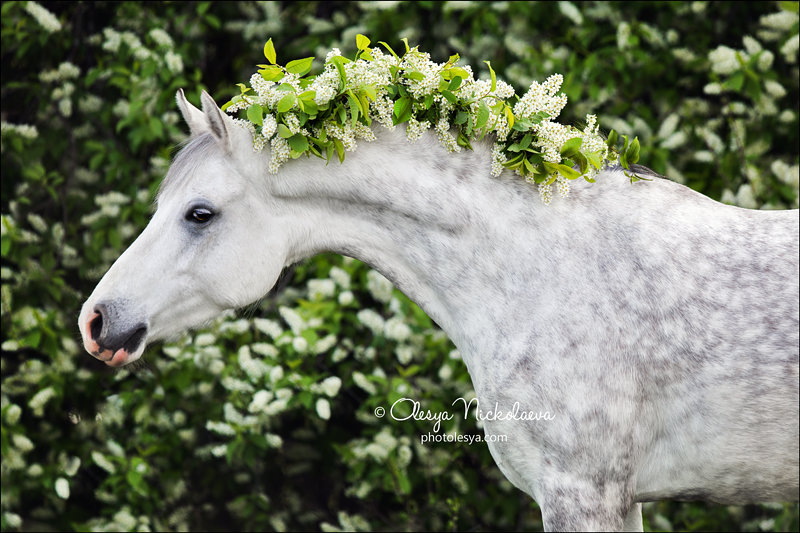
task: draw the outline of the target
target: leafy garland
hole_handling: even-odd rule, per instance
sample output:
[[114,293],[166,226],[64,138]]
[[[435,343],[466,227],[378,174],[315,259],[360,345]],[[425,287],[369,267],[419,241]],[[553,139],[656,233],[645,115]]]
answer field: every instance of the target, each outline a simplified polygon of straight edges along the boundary
[[[275,173],[287,159],[313,155],[330,161],[335,152],[342,162],[346,152],[355,150],[358,138],[369,142],[375,138],[371,128],[373,120],[392,130],[398,124],[407,123],[406,135],[412,143],[433,126],[442,145],[451,152],[472,148],[469,141],[482,139],[489,133],[496,135],[492,155],[492,175],[499,176],[505,167],[538,185],[541,200],[549,205],[554,184],[562,196],[568,196],[570,181],[581,177],[591,183],[604,164],[618,161],[626,171],[639,157],[638,137],[629,143],[628,136],[620,136],[613,129],[606,140],[599,133],[595,115],[587,115],[586,125],[582,130],[555,121],[567,101],[566,94],[558,93],[564,78],[559,74],[552,75],[542,85],[535,81],[522,97],[518,97],[512,87],[496,77],[489,61],[485,61],[492,80],[475,80],[470,66],[457,66],[459,55],[455,54],[442,64],[432,62],[429,55],[409,46],[404,38],[405,53],[399,57],[386,42],[379,42],[389,53],[370,47],[371,40],[360,34],[356,38],[357,52],[352,60],[344,57],[336,47],[327,55],[322,73],[308,77],[314,57],[290,61],[284,66],[278,64],[272,38],[265,43],[264,54],[267,60],[250,79],[250,87],[240,83],[240,92],[221,108],[229,113],[245,110],[247,119],[233,119],[253,133],[255,151],[261,151],[268,141],[271,146],[270,172]],[[644,178],[625,172],[632,182]]]

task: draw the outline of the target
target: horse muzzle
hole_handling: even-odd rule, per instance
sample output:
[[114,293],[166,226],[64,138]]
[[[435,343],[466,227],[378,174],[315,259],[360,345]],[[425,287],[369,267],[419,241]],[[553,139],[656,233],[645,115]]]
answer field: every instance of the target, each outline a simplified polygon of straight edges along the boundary
[[93,356],[110,366],[117,367],[125,365],[138,359],[144,350],[148,327],[146,321],[135,318],[136,314],[130,312],[129,306],[119,300],[100,301],[92,306],[84,305],[79,321],[79,325],[85,349]]

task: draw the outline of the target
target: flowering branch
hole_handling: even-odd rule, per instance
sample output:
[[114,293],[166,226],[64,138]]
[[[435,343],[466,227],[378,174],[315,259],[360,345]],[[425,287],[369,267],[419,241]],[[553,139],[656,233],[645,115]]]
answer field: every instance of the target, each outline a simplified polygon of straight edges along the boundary
[[[542,85],[535,81],[520,99],[512,87],[498,78],[489,63],[490,80],[475,80],[470,66],[458,66],[459,54],[452,55],[446,63],[439,64],[404,39],[405,51],[401,57],[385,42],[379,42],[390,54],[370,46],[371,40],[360,34],[356,38],[357,52],[353,60],[346,58],[335,48],[327,54],[322,74],[308,77],[314,57],[290,61],[285,67],[280,65],[271,38],[265,43],[264,54],[268,62],[250,77],[250,87],[239,83],[240,93],[222,107],[231,114],[244,110],[247,119],[234,119],[254,134],[254,150],[261,151],[268,141],[271,146],[270,172],[275,173],[287,159],[313,155],[330,161],[334,153],[343,162],[346,152],[355,150],[358,138],[369,142],[375,138],[371,128],[373,119],[389,129],[407,122],[406,135],[414,143],[425,131],[433,126],[441,143],[451,153],[472,148],[470,142],[494,133],[495,141],[492,153],[492,176],[499,176],[505,167],[537,185],[544,204],[551,202],[553,184],[562,196],[568,195],[569,181],[580,178],[591,182],[605,164],[616,160],[627,170],[638,160],[639,142],[622,135],[622,149],[617,148],[618,135],[614,130],[606,140],[599,133],[595,115],[587,115],[587,124],[582,130],[554,121],[568,101],[566,95],[558,92],[564,80],[560,74],[551,75]],[[642,178],[626,172],[632,182]]]

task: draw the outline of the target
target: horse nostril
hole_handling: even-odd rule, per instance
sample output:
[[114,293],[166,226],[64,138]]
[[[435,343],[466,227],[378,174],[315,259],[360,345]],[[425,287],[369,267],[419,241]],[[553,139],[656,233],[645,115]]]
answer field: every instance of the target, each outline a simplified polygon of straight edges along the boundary
[[143,338],[145,337],[147,330],[146,326],[142,325],[124,342],[122,348],[126,350],[128,353],[132,353],[136,351]]
[[103,310],[99,306],[95,308],[96,315],[90,324],[90,328],[91,338],[96,341],[98,340],[101,334],[102,329],[103,325]]

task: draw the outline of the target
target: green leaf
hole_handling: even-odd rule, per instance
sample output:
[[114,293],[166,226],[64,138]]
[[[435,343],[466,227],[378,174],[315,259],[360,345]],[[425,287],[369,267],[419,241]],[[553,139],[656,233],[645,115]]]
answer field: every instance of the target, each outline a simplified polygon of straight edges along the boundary
[[562,146],[560,153],[562,157],[572,158],[574,154],[578,152],[582,143],[582,137],[573,137],[565,142]]
[[416,71],[410,71],[405,73],[405,77],[414,80],[418,81],[423,80],[425,76],[420,72]]
[[624,172],[625,175],[630,179],[630,183],[633,184],[639,181],[654,181],[651,179],[645,178],[634,173],[628,174],[630,173]]
[[533,136],[529,133],[528,132],[522,139],[519,144],[520,148],[523,149],[527,149],[530,145],[532,141]]
[[411,99],[407,97],[402,97],[394,103],[394,115],[398,124],[406,121],[410,118],[411,112]]
[[544,171],[540,171],[536,170],[538,171],[534,173],[533,178],[535,183],[540,184],[545,182],[548,176]]
[[543,163],[547,172],[551,174],[558,173],[568,179],[573,180],[580,177],[580,173],[572,168],[567,166],[563,164],[554,164],[546,161]]
[[277,129],[278,134],[282,137],[286,139],[290,138],[293,135],[291,131],[286,125],[282,124],[278,124]]
[[319,158],[324,159],[324,157],[321,153],[314,145],[315,144],[310,144],[309,147],[309,151]]
[[528,155],[529,159],[530,159],[536,164],[543,163],[544,157],[542,153],[531,147],[529,147],[526,151]]
[[531,122],[524,118],[517,118],[515,121],[513,126],[511,127],[514,131],[525,132],[531,129],[532,125]]
[[264,50],[264,54],[267,60],[272,64],[276,64],[276,52],[271,38],[265,43]]
[[374,102],[375,102],[377,98],[377,94],[376,89],[374,86],[370,85],[366,85],[361,88],[361,92],[369,98]]
[[477,117],[477,121],[475,127],[479,129],[484,127],[487,123],[490,115],[490,111],[488,107],[482,99],[479,105]]
[[597,169],[599,170],[602,164],[601,153],[599,152],[592,152],[583,154],[586,158],[589,163]]
[[318,112],[318,106],[314,100],[307,100],[301,101],[303,106],[303,111],[312,117],[316,116]]
[[448,101],[454,104],[458,103],[458,99],[451,91],[447,90],[443,90],[441,93]]
[[276,110],[279,113],[285,112],[289,110],[294,106],[296,101],[296,97],[294,93],[288,93],[278,102]]
[[458,125],[459,124],[461,124],[466,123],[469,116],[469,113],[465,111],[458,111],[455,118],[454,123]]
[[534,174],[535,170],[527,158],[523,158],[523,167],[527,173]]
[[454,76],[458,76],[462,78],[463,79],[461,80],[466,79],[469,77],[469,73],[464,69],[459,67],[454,67],[448,70]]
[[212,14],[208,14],[203,17],[203,18],[209,25],[210,26],[215,29],[219,29],[222,25],[220,19]]
[[489,69],[491,78],[491,85],[490,92],[494,92],[496,89],[496,75],[492,67],[491,66],[490,61],[484,61],[487,65]]
[[639,159],[640,149],[640,145],[637,137],[636,136],[628,149],[626,154],[626,158],[629,164],[633,164],[637,163]]
[[278,66],[268,66],[258,71],[264,79],[268,81],[272,81],[276,82],[283,78],[285,75],[282,69]]
[[743,71],[739,71],[735,73],[722,84],[722,88],[736,92],[741,91],[745,81],[745,75]]
[[347,79],[345,70],[343,66],[344,60],[343,56],[334,56],[330,62],[333,63],[339,74],[340,82],[338,90],[341,92],[343,91],[347,84]]
[[383,41],[379,41],[379,44],[383,45],[395,58],[399,60],[399,58],[398,56],[391,47],[387,43]]
[[462,81],[462,77],[458,76],[455,76],[451,81],[449,84],[448,88],[450,91],[454,91],[458,89],[461,85]]
[[511,169],[515,169],[523,164],[523,160],[525,156],[523,153],[521,153],[506,162],[502,165]]
[[343,162],[345,157],[345,153],[343,145],[341,141],[337,138],[333,138],[333,142],[336,152],[341,163]]
[[360,110],[360,105],[351,90],[347,92],[348,103],[349,103],[352,122],[354,125],[358,121]]
[[356,42],[358,50],[366,50],[369,46],[371,42],[370,39],[365,36],[359,33],[356,37]]
[[579,173],[582,175],[586,173],[588,169],[588,163],[587,159],[584,154],[578,151],[573,157],[578,164],[579,168]]
[[507,105],[505,105],[504,108],[504,113],[509,125],[509,128],[513,128],[513,127],[515,123],[515,117],[511,108]]
[[398,482],[398,486],[401,492],[406,495],[410,494],[412,490],[412,486],[407,474],[398,468],[393,469],[396,476]]
[[547,119],[550,118],[550,114],[546,112],[542,111],[535,113],[531,118],[531,121],[533,125],[538,124]]
[[292,136],[287,139],[289,146],[290,144],[291,149],[301,153],[307,151],[309,147],[308,139],[302,134],[299,133]]
[[401,39],[405,46],[406,52],[407,54],[410,50],[408,42],[408,38],[405,38],[405,37]]
[[286,65],[286,70],[291,73],[299,76],[303,76],[311,70],[314,57],[308,57],[291,61]]
[[470,143],[469,144],[469,139],[460,131],[459,130],[457,137],[457,143],[458,145],[466,148],[471,150],[473,149]]
[[263,111],[262,107],[258,104],[254,104],[247,109],[247,117],[249,121],[260,126],[263,124]]
[[614,148],[618,140],[618,134],[615,129],[614,131],[613,128],[609,133],[607,139],[607,146],[612,149]]
[[363,118],[367,125],[371,125],[371,119],[369,115],[369,102],[366,95],[360,92],[357,96],[357,100],[360,105],[361,114]]

